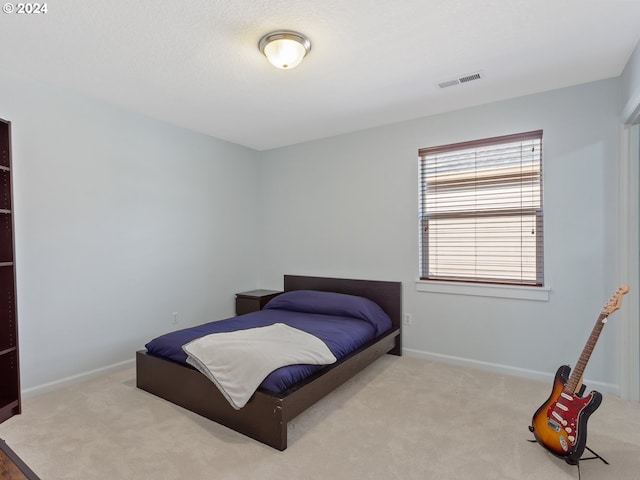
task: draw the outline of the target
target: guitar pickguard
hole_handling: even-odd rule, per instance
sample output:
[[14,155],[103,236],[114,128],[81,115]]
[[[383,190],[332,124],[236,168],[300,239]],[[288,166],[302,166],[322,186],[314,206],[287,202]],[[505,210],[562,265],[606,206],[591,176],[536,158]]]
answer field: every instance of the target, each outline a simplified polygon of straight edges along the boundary
[[593,392],[583,398],[561,392],[557,399],[549,406],[547,413],[548,421],[546,425],[559,435],[558,441],[563,451],[567,452],[576,445],[580,432],[579,433],[580,424],[579,420],[582,412],[589,404],[593,397]]

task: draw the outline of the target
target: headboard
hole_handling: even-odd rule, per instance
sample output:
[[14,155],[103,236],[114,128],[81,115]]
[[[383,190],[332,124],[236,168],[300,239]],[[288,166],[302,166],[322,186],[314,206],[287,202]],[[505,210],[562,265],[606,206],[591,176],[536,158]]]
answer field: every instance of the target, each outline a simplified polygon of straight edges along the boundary
[[284,275],[284,291],[301,290],[312,290],[327,291],[355,295],[367,298],[378,304],[391,318],[393,328],[401,329],[402,321],[402,286],[401,282],[366,280],[358,280],[334,278]]

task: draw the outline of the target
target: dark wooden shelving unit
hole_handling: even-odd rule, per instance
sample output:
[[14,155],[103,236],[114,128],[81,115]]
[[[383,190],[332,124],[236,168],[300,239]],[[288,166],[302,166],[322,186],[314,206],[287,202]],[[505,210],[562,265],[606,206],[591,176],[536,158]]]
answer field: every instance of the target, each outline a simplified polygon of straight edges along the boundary
[[11,149],[10,122],[0,119],[0,423],[21,412],[20,382],[17,317],[16,312],[16,291],[14,253],[13,215],[11,157]]

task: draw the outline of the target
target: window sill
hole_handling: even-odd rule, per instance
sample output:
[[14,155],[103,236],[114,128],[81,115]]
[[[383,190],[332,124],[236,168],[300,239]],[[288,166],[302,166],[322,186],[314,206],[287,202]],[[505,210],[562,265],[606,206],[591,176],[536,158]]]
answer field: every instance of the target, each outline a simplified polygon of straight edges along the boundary
[[451,282],[430,281],[416,280],[416,290],[422,292],[426,292],[473,296],[491,297],[541,301],[549,301],[550,288],[546,287],[535,287],[502,285],[482,284]]

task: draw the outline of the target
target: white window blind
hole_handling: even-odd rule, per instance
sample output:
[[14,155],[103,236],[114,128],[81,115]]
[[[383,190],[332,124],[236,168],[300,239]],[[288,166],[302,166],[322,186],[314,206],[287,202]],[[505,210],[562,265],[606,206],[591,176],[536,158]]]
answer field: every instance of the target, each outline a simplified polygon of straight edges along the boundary
[[542,286],[543,282],[542,131],[524,133],[443,146],[419,149],[420,171],[420,263],[421,279]]

